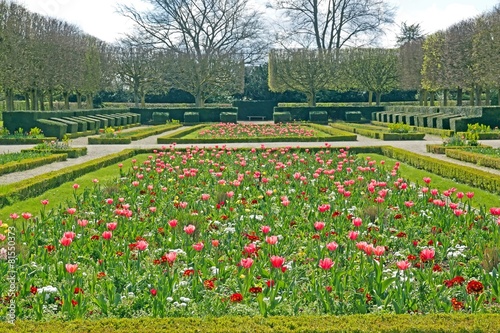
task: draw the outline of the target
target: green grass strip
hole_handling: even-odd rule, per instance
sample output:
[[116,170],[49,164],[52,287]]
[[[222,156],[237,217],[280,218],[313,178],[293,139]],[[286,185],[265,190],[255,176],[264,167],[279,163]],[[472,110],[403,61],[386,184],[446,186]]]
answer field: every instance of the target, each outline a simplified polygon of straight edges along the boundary
[[64,161],[68,158],[67,154],[61,153],[63,154],[55,154],[47,156],[38,157],[26,159],[23,159],[19,161],[14,161],[10,162],[0,165],[0,175],[2,175],[10,173],[23,171],[35,168],[41,166],[60,161]]

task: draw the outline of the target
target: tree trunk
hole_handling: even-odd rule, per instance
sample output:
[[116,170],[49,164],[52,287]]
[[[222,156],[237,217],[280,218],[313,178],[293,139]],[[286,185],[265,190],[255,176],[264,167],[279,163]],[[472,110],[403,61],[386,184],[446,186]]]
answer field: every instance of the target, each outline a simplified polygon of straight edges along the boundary
[[64,104],[64,109],[66,110],[70,110],[69,97],[69,92],[65,91],[63,92]]
[[443,92],[443,106],[448,106],[448,89],[444,89]]
[[500,87],[497,92],[497,105],[500,106]]
[[457,106],[462,106],[463,104],[463,92],[462,88],[459,87],[457,90]]
[[37,93],[35,88],[31,89],[31,106],[33,111],[38,111],[38,98]]
[[491,89],[487,89],[489,88],[485,89],[485,104],[486,106],[490,106],[491,104]]
[[474,106],[475,104],[475,97],[474,88],[471,88],[470,93],[469,102],[469,106]]
[[430,105],[431,107],[435,106],[435,92],[430,92]]
[[40,110],[43,111],[45,111],[44,96],[44,92],[40,90],[39,93]]
[[93,109],[93,95],[91,94],[87,94],[86,103],[87,108],[89,109]]
[[133,92],[134,100],[134,105],[137,109],[139,106],[139,102],[140,98],[139,93],[139,86],[136,80],[134,80],[134,88]]
[[380,92],[376,92],[376,106],[380,106],[382,93]]
[[428,92],[429,91],[425,90],[423,92],[423,104],[424,106],[428,106],[428,102],[427,100],[428,96]]
[[5,89],[6,107],[6,111],[14,111],[14,101],[13,90],[9,88],[7,89]]
[[76,91],[78,92],[76,92],[77,96],[77,106],[78,110],[81,110],[82,108],[82,96],[81,92]]
[[368,93],[368,105],[371,106],[372,106],[373,98],[373,93],[374,92],[370,91]]
[[476,86],[476,104],[477,106],[481,106],[482,102],[481,104],[481,88],[478,84],[478,86]]
[[308,106],[313,107],[317,106],[316,105],[316,94],[314,92],[310,92],[312,93],[307,94]]
[[48,95],[49,109],[50,111],[54,111],[54,105],[53,90],[51,89],[48,90]]
[[27,90],[24,95],[25,95],[25,106],[26,110],[30,110],[31,109],[30,102],[30,94]]
[[203,98],[201,93],[198,93],[195,97],[195,106],[198,107],[204,107],[204,98]]
[[419,106],[423,106],[425,104],[423,103],[424,97],[423,99],[424,90],[422,89],[420,89],[418,94],[419,96]]
[[146,107],[145,104],[145,98],[146,94],[144,91],[141,96],[141,108],[145,108]]

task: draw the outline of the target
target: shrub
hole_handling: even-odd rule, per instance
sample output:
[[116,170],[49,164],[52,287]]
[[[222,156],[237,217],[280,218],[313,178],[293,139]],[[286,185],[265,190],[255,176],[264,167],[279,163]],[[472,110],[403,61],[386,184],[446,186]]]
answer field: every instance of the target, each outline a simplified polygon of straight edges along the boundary
[[291,116],[290,112],[275,112],[274,111],[273,116],[274,123],[284,123],[291,122]]
[[170,114],[167,112],[153,112],[152,117],[152,119],[153,123],[158,124],[163,124],[167,123],[170,119]]
[[388,125],[389,131],[392,133],[409,133],[411,130],[411,126],[407,124],[401,123],[391,123],[389,124]]
[[359,111],[351,111],[345,113],[345,118],[346,122],[361,122],[362,118],[362,113]]
[[237,119],[238,117],[237,113],[231,112],[223,112],[221,113],[220,114],[220,121],[226,123],[237,123]]
[[309,119],[311,122],[323,124],[328,124],[328,112],[324,111],[310,111],[309,114]]
[[198,123],[199,121],[199,112],[185,112],[184,115],[184,123],[191,124]]

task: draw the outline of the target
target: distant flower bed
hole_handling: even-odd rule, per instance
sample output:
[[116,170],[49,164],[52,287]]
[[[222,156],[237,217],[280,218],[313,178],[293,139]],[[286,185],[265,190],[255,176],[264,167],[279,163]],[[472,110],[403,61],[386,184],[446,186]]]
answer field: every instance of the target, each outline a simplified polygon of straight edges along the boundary
[[256,124],[247,124],[219,123],[199,131],[196,135],[201,138],[212,138],[216,139],[233,138],[273,137],[313,137],[317,131],[307,127],[295,124],[266,124],[262,125]]
[[[432,187],[431,178],[423,178],[423,187],[412,187],[400,172],[398,162],[393,167],[368,159],[358,159],[346,150],[334,151],[328,146],[317,150],[281,148],[240,151],[223,147],[157,151],[144,160],[133,160],[129,171],[118,164],[115,183],[101,184],[97,179],[86,189],[73,185],[73,195],[54,202],[43,200],[37,212],[12,212],[9,220],[0,222],[0,270],[9,272],[10,240],[15,241],[17,289],[15,300],[18,319],[80,318],[170,316],[271,315],[385,313],[499,312],[500,208],[492,207],[486,211],[474,211],[474,192],[464,193],[455,188],[440,192]],[[0,308],[2,316],[7,312],[11,298],[8,278],[0,282],[3,299]]]

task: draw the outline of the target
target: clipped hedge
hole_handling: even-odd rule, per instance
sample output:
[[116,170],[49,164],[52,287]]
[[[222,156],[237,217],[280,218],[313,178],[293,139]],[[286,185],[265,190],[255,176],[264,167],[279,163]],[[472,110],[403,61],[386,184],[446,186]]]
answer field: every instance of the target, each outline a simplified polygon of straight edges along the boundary
[[141,116],[140,120],[142,124],[147,124],[152,120],[152,116],[154,112],[160,113],[164,113],[168,112],[171,120],[177,120],[180,122],[185,122],[184,114],[188,112],[195,112],[199,113],[199,120],[196,122],[220,122],[220,112],[238,112],[238,109],[233,107],[197,107],[187,106],[185,107],[175,107],[153,108],[141,109],[143,108],[131,108],[130,111]]
[[323,124],[328,124],[328,112],[324,111],[310,111],[309,114],[309,121],[314,123]]
[[[430,153],[439,154],[445,154],[446,149],[460,149],[472,147],[473,146],[446,146],[442,144],[427,144],[426,147],[426,151]],[[480,145],[480,147],[489,148],[490,148],[490,146]]]
[[109,138],[93,137],[89,137],[88,140],[88,144],[92,145],[93,144],[130,144],[132,141],[131,137],[127,137]]
[[199,123],[200,119],[199,112],[188,112],[184,113],[184,123],[187,124],[194,124]]
[[[481,132],[477,133],[479,137],[477,138],[480,140],[496,140],[500,139],[500,132],[498,131],[496,132]],[[466,133],[467,132],[458,132],[457,134],[461,136],[465,137]]]
[[167,112],[153,112],[152,117],[152,122],[155,124],[164,124],[168,121],[170,120],[170,114]]
[[[52,163],[61,161],[65,161],[67,159],[68,155],[64,153],[55,153],[55,154],[47,156],[21,160],[22,161],[15,161],[7,163],[0,165],[0,175],[2,175],[10,173],[23,171],[31,169]],[[22,150],[23,153],[26,150]]]
[[384,141],[391,141],[410,140],[423,140],[425,136],[425,133],[389,133],[384,132],[380,133],[380,138]]
[[[455,132],[452,130],[446,130],[434,128],[424,127],[412,126],[412,130],[418,132],[427,134],[436,135],[442,137],[449,137],[453,136]],[[375,126],[386,127],[387,127],[392,123],[377,121],[371,121],[371,124]]]
[[430,157],[421,155],[398,148],[385,146],[381,148],[384,155],[393,158],[417,168],[431,172],[446,178],[453,179],[459,182],[483,189],[492,193],[500,193],[500,175],[494,174],[480,170],[471,168],[465,168],[464,166]]
[[262,116],[267,119],[271,119],[273,114],[273,109],[278,105],[277,101],[267,100],[252,100],[250,101],[235,101],[232,103],[233,107],[236,107],[237,109],[238,120],[248,120],[248,116]]
[[42,143],[46,141],[54,141],[58,139],[55,137],[32,138],[15,137],[11,137],[13,138],[0,138],[0,145],[26,145],[37,144]]
[[103,168],[131,157],[136,154],[135,150],[128,149],[118,153],[112,154],[77,165],[50,172],[40,176],[35,177],[0,187],[0,206],[7,206],[12,204],[16,201],[38,196],[48,190],[57,187],[64,183],[93,171]]
[[366,314],[364,315],[330,316],[324,315],[285,316],[259,317],[232,316],[222,317],[194,318],[150,318],[56,321],[43,322],[25,321],[18,321],[13,325],[6,323],[0,323],[0,331],[7,333],[22,333],[26,332],[49,333],[128,333],[133,332],[206,333],[244,333],[248,332],[271,333],[277,332],[284,333],[343,333],[347,332],[412,333],[491,333],[500,332],[500,314],[444,314],[410,315]]
[[220,115],[220,121],[224,123],[237,123],[238,118],[238,114],[233,112],[221,112]]
[[182,127],[182,125],[180,124],[165,124],[167,125],[158,126],[152,127],[154,128],[141,130],[140,129],[139,133],[135,133],[129,137],[132,139],[130,140],[135,141],[140,140],[153,135],[157,135],[167,131],[173,130]]
[[24,149],[20,151],[23,152],[38,152],[40,151],[49,152],[53,154],[66,154],[68,158],[76,158],[87,155],[87,147],[72,147],[74,148],[62,149],[38,149],[34,148],[30,149]]
[[73,139],[81,137],[84,137],[97,134],[94,132],[96,131],[90,130],[89,131],[73,133],[66,134],[68,138]]
[[478,153],[457,149],[446,149],[445,152],[446,156],[455,159],[462,161],[471,163],[500,170],[500,158],[489,155]]
[[43,132],[45,136],[54,137],[58,139],[62,139],[66,133],[67,131],[67,124],[46,119],[40,119],[36,121],[35,126],[40,128]]
[[350,111],[345,113],[345,121],[348,122],[361,122],[362,118],[362,113],[359,111]]
[[290,112],[276,112],[276,110],[273,114],[273,120],[275,124],[280,123],[286,123],[291,122],[292,118]]

